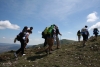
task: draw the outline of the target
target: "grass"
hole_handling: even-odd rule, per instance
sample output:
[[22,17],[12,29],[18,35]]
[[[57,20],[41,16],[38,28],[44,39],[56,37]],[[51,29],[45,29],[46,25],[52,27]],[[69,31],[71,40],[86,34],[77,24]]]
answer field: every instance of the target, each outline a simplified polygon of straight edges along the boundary
[[13,51],[11,51],[3,53],[0,56],[0,67],[99,67],[100,65],[100,59],[99,61],[100,57],[100,37],[98,37],[98,40],[91,41],[91,39],[89,39],[89,42],[88,40],[85,47],[82,47],[82,42],[78,43],[80,42],[76,42],[72,44],[66,45],[61,45],[61,48],[60,49],[56,49],[56,45],[53,46],[54,51],[51,52],[53,53],[48,55],[44,52],[44,48],[39,48],[41,49],[35,48],[27,48],[25,51],[26,55],[24,56],[20,56],[19,54],[18,58],[15,58],[13,53],[15,52]]

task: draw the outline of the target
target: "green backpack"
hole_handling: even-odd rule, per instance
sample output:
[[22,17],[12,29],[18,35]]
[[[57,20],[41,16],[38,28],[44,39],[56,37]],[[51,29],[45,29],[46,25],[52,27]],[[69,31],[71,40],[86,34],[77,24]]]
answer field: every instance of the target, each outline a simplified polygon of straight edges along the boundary
[[48,34],[52,34],[51,33],[54,27],[54,25],[52,25],[48,28],[48,32],[47,30]]

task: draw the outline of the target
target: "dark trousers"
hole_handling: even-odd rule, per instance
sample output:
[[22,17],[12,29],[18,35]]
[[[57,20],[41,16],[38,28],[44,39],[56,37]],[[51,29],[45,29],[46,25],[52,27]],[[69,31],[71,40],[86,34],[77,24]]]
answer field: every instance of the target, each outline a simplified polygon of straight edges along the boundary
[[25,45],[24,40],[22,40],[20,41],[21,45],[21,48],[16,51],[16,53],[17,55],[20,51],[22,55],[23,53],[24,55],[24,47]]
[[43,38],[45,39],[44,44],[44,48],[47,44],[47,37]]

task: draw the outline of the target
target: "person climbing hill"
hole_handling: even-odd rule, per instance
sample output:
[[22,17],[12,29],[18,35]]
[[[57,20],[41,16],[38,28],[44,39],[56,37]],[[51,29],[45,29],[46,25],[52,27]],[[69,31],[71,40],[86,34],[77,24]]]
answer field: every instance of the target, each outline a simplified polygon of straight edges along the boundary
[[98,28],[94,28],[93,31],[94,36],[95,35],[97,41],[97,37],[99,33],[99,32]]
[[28,30],[27,31],[25,26],[23,30],[25,29],[25,32],[22,31],[20,35],[20,40],[19,40],[21,44],[21,48],[19,49],[14,53],[15,57],[17,57],[17,55],[20,51],[22,55],[25,55],[24,50],[24,49],[26,46],[27,42],[29,38],[28,38],[31,33],[32,35],[32,31],[33,27],[31,30],[31,28]]
[[47,55],[49,51],[49,54],[51,54],[52,47],[54,42],[54,36],[53,38],[54,32],[54,30],[53,30],[55,26],[56,25],[52,25],[48,28],[47,35],[47,42],[48,46],[45,51],[46,51]]
[[83,47],[87,45],[85,44],[88,39],[89,33],[88,29],[86,28],[89,26],[85,26],[85,27],[81,29],[81,33],[83,38]]
[[46,27],[43,31],[42,34],[42,38],[44,38],[44,45],[42,46],[46,47],[47,45],[47,32],[49,28],[50,27]]
[[62,35],[59,30],[58,26],[56,25],[55,24],[55,28],[56,34],[55,32],[56,37],[57,47],[57,49],[59,49],[59,45],[60,45],[59,41],[59,37],[58,34],[61,35]]
[[77,33],[78,39],[79,43],[81,38],[81,33],[79,29]]

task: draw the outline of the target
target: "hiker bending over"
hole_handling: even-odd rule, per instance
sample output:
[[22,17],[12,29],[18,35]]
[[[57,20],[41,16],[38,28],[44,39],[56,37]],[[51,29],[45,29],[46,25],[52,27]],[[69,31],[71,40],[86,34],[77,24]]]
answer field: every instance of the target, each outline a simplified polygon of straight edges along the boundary
[[45,49],[46,53],[50,52],[48,53],[51,54],[52,47],[54,42],[54,37],[53,39],[54,32],[53,27],[54,29],[54,25],[52,25],[48,28],[47,35],[47,42],[48,46],[46,50]]
[[15,37],[14,42],[15,43],[17,42],[15,41],[20,41],[20,37],[22,36],[22,32],[24,35],[27,31],[28,27],[26,25],[21,32]]
[[81,38],[81,33],[79,29],[77,33],[78,39],[79,43]]
[[88,39],[89,33],[87,27],[89,26],[84,26],[86,27],[82,28],[81,32],[83,39],[83,48],[86,44],[85,43]]
[[95,35],[97,41],[97,37],[99,33],[99,32],[98,28],[94,28],[93,31],[94,36]]
[[44,38],[44,45],[42,46],[46,47],[47,43],[47,32],[49,27],[46,27],[42,33],[42,38]]
[[22,32],[20,38],[20,40],[19,40],[21,44],[21,48],[19,49],[14,53],[15,57],[17,57],[17,55],[20,51],[22,55],[26,55],[24,53],[25,44],[26,46],[28,39],[29,35],[33,32],[30,30],[25,31],[27,32]]

